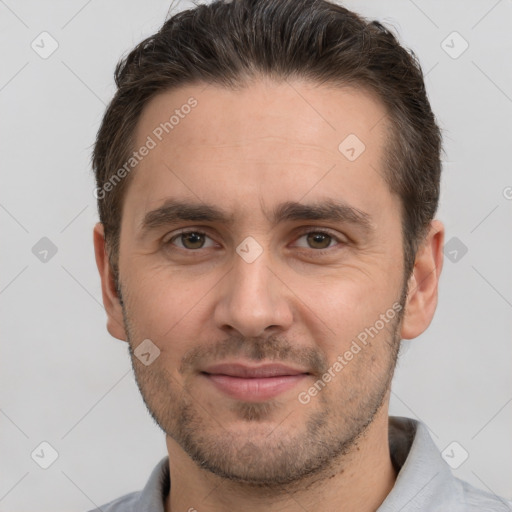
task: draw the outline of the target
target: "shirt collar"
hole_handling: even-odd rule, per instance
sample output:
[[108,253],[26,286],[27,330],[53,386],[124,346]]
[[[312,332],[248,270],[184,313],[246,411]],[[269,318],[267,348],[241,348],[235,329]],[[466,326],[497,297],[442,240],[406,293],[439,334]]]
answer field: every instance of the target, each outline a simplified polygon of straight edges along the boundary
[[[391,459],[398,474],[394,487],[376,512],[410,512],[422,510],[430,510],[435,505],[441,504],[446,507],[457,502],[459,494],[455,479],[439,452],[431,437],[425,424],[411,418],[389,416],[389,438]],[[166,455],[155,467],[139,497],[137,510],[157,512],[164,512],[164,502],[170,488],[169,467],[169,459]]]
[[411,418],[389,416],[389,438],[391,458],[398,475],[393,488],[379,508],[377,512],[410,512],[422,510],[431,510],[441,504],[446,510],[450,510],[449,506],[457,503],[460,491],[455,478],[435,445],[425,424]]

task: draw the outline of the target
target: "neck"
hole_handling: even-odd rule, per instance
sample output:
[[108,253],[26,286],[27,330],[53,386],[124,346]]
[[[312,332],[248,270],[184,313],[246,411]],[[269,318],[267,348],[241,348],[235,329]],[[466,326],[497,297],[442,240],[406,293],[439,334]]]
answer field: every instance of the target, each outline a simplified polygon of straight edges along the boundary
[[390,458],[388,435],[388,407],[383,406],[372,423],[351,450],[333,463],[327,470],[285,488],[263,488],[227,480],[202,469],[168,436],[167,441],[170,463],[171,490],[165,504],[165,512],[185,511],[214,512],[230,512],[234,510],[243,510],[247,512],[302,512],[306,510],[321,510],[325,512],[356,510],[360,512],[375,512],[391,490],[396,480],[396,474]]

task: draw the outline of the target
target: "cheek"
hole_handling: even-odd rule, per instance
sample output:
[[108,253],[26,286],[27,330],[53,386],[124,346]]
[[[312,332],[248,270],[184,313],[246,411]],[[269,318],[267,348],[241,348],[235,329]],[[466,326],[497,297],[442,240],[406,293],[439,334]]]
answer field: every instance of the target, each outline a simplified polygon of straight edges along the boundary
[[191,281],[178,274],[171,275],[168,270],[154,269],[146,269],[143,271],[130,273],[130,277],[127,281],[125,286],[129,289],[129,296],[126,305],[131,326],[136,336],[134,343],[147,338],[155,342],[159,347],[162,353],[171,352],[177,358],[190,348],[186,341],[193,337],[195,332],[200,332],[204,325],[198,321],[198,315],[202,315],[207,303],[206,299],[208,292],[216,281],[209,278],[202,278]]
[[351,344],[351,341],[367,328],[373,326],[386,311],[391,308],[395,300],[395,287],[391,288],[389,283],[376,283],[373,279],[344,276],[339,278],[332,275],[327,278],[322,279],[313,286],[297,280],[292,288],[303,303],[297,302],[303,322],[309,324],[309,330],[317,339],[329,357],[334,358]]

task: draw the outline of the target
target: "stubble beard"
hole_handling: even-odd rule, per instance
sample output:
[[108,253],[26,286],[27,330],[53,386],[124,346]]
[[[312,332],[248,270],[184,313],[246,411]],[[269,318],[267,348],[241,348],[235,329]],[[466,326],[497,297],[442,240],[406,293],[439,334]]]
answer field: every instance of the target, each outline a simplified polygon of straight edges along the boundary
[[[383,406],[390,387],[399,351],[401,315],[397,315],[386,327],[385,337],[374,342],[387,344],[387,361],[377,367],[365,367],[364,362],[368,363],[373,357],[366,346],[351,364],[359,364],[359,373],[351,382],[359,382],[358,389],[347,390],[341,383],[345,369],[333,380],[339,382],[337,389],[344,393],[341,397],[334,394],[336,383],[329,384],[307,405],[297,404],[285,418],[277,421],[282,406],[290,405],[276,399],[258,403],[235,401],[230,408],[230,413],[245,424],[241,432],[227,425],[222,417],[215,418],[189,393],[186,383],[182,386],[170,372],[154,363],[146,368],[135,358],[133,342],[136,338],[124,303],[123,314],[135,378],[149,413],[162,430],[177,443],[199,467],[220,477],[247,487],[272,490],[297,489],[299,485],[310,484],[343,467],[343,460],[349,458]],[[294,353],[293,345],[273,338],[246,345],[250,342],[234,344],[228,339],[221,348],[236,347],[234,353],[255,359],[280,359],[275,354]],[[311,411],[301,425],[293,417],[308,411],[309,406]]]

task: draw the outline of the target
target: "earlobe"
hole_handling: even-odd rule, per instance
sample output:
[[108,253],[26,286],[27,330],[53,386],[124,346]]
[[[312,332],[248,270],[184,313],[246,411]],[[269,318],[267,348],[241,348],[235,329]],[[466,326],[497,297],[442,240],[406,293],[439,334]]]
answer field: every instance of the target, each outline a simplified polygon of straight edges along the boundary
[[405,339],[415,338],[425,331],[430,324],[434,315],[437,304],[439,280],[443,262],[444,225],[439,221],[435,220],[431,222],[429,231],[423,242],[418,249],[415,260],[414,268],[408,284],[408,291],[404,317],[402,322],[401,337]]
[[124,326],[122,309],[115,285],[114,278],[107,252],[104,235],[104,231],[102,223],[98,222],[95,226],[93,232],[93,240],[97,267],[100,274],[101,281],[102,295],[104,307],[107,314],[107,331],[114,337],[123,341],[127,341],[127,338]]

